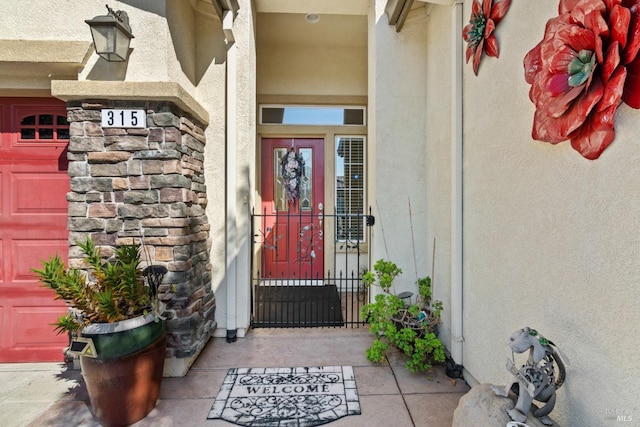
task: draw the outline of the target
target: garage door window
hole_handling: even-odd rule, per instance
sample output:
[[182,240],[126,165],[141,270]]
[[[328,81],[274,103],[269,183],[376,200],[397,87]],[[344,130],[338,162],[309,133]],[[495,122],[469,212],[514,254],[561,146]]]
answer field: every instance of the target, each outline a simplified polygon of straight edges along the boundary
[[39,114],[35,115],[30,115],[22,118],[20,122],[20,141],[49,141],[56,142],[69,140],[69,127],[66,116],[53,114]]

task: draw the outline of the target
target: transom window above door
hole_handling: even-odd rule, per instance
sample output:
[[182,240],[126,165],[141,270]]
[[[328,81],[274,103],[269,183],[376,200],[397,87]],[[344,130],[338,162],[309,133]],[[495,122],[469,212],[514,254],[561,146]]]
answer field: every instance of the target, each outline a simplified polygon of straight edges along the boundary
[[324,106],[302,105],[260,105],[260,124],[273,125],[306,125],[329,126],[364,126],[366,123],[366,107],[362,106]]

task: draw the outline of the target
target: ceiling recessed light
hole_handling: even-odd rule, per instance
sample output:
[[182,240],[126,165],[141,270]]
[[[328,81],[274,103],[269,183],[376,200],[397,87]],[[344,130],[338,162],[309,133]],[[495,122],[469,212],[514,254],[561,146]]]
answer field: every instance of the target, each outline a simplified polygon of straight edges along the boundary
[[320,17],[318,14],[312,13],[308,13],[305,18],[308,23],[315,24],[319,22],[320,21]]

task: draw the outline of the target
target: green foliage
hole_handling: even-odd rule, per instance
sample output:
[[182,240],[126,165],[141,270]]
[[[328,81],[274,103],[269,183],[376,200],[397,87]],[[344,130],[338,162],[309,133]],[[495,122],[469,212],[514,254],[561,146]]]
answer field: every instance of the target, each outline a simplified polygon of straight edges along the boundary
[[402,271],[395,263],[381,259],[374,264],[374,273],[370,269],[363,275],[362,280],[367,287],[374,285],[380,286],[384,292],[389,293],[393,281]]
[[388,345],[380,340],[375,338],[372,346],[366,350],[366,355],[367,359],[373,362],[377,363],[381,363],[384,359],[385,353],[388,349]]
[[433,316],[439,322],[441,317],[441,313],[443,310],[443,303],[440,301],[436,301],[432,304],[432,308]]
[[445,360],[444,346],[434,333],[428,333],[422,338],[418,338],[413,341],[413,347],[409,353],[405,352],[407,354],[411,357],[406,366],[412,372],[427,370],[432,367],[430,359],[437,362],[444,362]]
[[441,313],[443,309],[443,305],[441,301],[436,301],[432,302],[432,291],[431,278],[428,276],[417,279],[418,291],[420,298],[419,303],[422,307],[426,308],[431,312],[432,316],[435,321],[439,322],[441,317]]
[[416,282],[418,286],[418,292],[421,298],[425,305],[429,305],[432,297],[431,284],[431,279],[428,275],[427,277],[419,278]]
[[62,317],[54,324],[58,333],[69,331],[76,332],[89,323],[112,323],[144,314],[151,306],[149,287],[145,285],[140,265],[141,261],[139,245],[134,242],[129,245],[124,245],[114,250],[114,259],[105,263],[98,248],[91,239],[87,238],[85,242],[77,243],[84,255],[83,259],[90,273],[89,277],[83,271],[73,268],[68,268],[57,254],[42,263],[42,269],[33,269],[44,287],[52,289],[56,294],[56,299],[65,300],[71,307],[70,313]]
[[[417,280],[419,298],[417,303],[406,308],[401,299],[389,292],[393,284],[393,280],[403,272],[395,263],[381,259],[377,261],[373,267],[373,273],[370,269],[364,273],[362,280],[366,286],[379,285],[385,293],[376,295],[373,302],[363,306],[361,310],[361,316],[369,321],[369,330],[374,336],[373,344],[366,351],[367,359],[375,363],[379,363],[383,361],[389,349],[392,345],[406,355],[407,359],[406,368],[412,372],[429,370],[434,362],[445,362],[444,346],[434,331],[440,320],[440,315],[442,311],[442,302],[436,300],[432,305],[431,280],[428,276]],[[419,321],[421,314],[423,318]]]
[[[372,346],[366,350],[366,355],[369,360],[375,363],[382,362],[390,346],[394,346],[405,354],[407,358],[406,368],[413,372],[427,370],[431,368],[433,362],[445,362],[444,346],[433,331],[439,322],[442,309],[442,303],[436,300],[431,307],[431,280],[428,276],[417,281],[420,298],[419,303],[405,308],[403,301],[395,295],[388,293],[394,278],[402,272],[394,263],[380,260],[374,265],[375,274],[370,271],[366,271],[363,281],[368,285],[379,284],[386,293],[376,295],[373,302],[362,307],[361,316],[370,322],[370,331],[375,337]],[[421,312],[427,313],[427,318],[421,321],[417,320]]]
[[[408,357],[406,365],[407,369],[413,372],[431,369],[432,362],[441,362],[445,361],[444,346],[434,333],[430,332],[420,336],[418,331],[409,327],[399,326],[397,322],[398,315],[404,306],[402,301],[397,296],[390,294],[380,294],[375,296],[375,301],[362,307],[362,316],[368,319],[370,326],[370,332],[374,334],[375,338],[371,347],[366,350],[366,358],[375,363],[382,363],[388,350],[392,344]],[[414,306],[407,311],[414,312],[420,307]]]

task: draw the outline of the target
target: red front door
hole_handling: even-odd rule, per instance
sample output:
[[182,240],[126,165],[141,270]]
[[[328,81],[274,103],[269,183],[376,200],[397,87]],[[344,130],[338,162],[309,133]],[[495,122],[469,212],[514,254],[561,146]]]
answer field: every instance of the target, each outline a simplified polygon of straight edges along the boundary
[[68,234],[66,230],[67,208],[66,194],[69,190],[66,151],[69,139],[69,127],[66,121],[66,109],[64,103],[57,100],[29,98],[14,99],[0,98],[0,362],[62,361],[62,350],[69,340],[65,335],[56,335],[51,324],[65,312],[64,303],[54,300],[53,292],[42,287],[35,278],[30,269],[40,267],[40,260],[48,258],[57,252],[66,260],[68,249]]
[[262,140],[261,184],[263,221],[261,227],[263,235],[264,264],[260,269],[262,278],[283,279],[319,279],[323,277],[324,261],[323,215],[324,203],[324,139],[296,138],[278,139],[266,138]]

